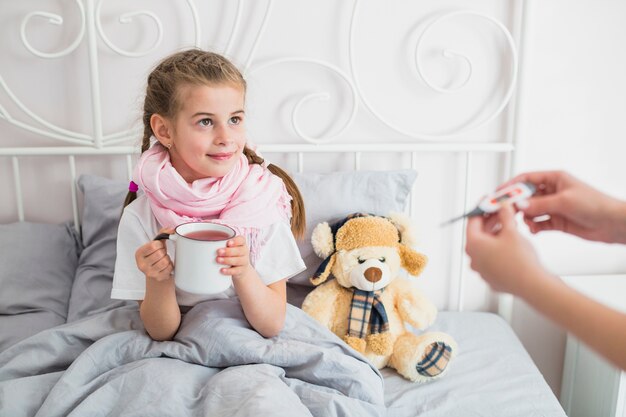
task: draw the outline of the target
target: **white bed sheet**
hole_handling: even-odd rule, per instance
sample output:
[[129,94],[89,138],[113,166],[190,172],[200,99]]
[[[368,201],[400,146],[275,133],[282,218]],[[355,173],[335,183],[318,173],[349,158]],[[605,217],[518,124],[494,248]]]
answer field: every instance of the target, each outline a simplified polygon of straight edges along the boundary
[[495,417],[566,417],[564,411],[543,377],[509,325],[499,315],[482,312],[440,312],[435,324],[428,330],[441,330],[453,336],[459,344],[459,353],[448,372],[443,378],[424,384],[414,384],[401,377],[392,369],[387,368],[382,370],[385,380],[385,398],[389,411],[389,416],[456,417],[490,416]]

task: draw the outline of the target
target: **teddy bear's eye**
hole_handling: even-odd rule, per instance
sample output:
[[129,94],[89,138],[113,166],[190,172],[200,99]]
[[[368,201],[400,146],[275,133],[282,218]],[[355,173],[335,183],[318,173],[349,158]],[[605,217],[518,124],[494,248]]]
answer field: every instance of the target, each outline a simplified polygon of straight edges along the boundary
[[359,264],[363,264],[366,260],[359,258],[358,257],[358,262]]
[[384,258],[386,257],[382,257],[378,259],[380,260],[379,261],[384,263],[386,259]]

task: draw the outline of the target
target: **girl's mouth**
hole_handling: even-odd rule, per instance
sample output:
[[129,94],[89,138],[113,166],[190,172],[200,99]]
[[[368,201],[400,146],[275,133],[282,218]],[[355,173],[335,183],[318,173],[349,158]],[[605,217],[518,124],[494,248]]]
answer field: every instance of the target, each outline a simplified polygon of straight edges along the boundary
[[219,153],[215,154],[210,154],[206,155],[213,159],[218,161],[222,161],[230,159],[232,157],[233,153]]

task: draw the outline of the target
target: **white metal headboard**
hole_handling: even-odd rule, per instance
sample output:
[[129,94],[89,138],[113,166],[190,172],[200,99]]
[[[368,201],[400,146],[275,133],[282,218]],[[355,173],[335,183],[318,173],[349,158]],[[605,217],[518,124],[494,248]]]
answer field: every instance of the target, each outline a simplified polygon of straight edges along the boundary
[[[450,49],[439,51],[443,56],[461,63],[467,71],[463,80],[451,86],[441,86],[429,77],[420,58],[434,28],[450,19],[476,19],[496,29],[504,39],[508,49],[510,73],[500,101],[491,112],[454,129],[445,129],[439,133],[411,132],[384,117],[376,108],[362,87],[361,75],[355,62],[355,45],[362,1],[354,0],[350,14],[347,48],[348,72],[330,62],[316,58],[296,56],[279,57],[257,63],[255,57],[276,5],[274,0],[267,0],[262,11],[263,18],[242,69],[247,78],[270,66],[296,62],[318,66],[334,74],[347,86],[351,107],[347,120],[333,132],[317,137],[307,134],[299,122],[301,109],[309,102],[328,99],[328,92],[309,93],[298,99],[291,111],[291,127],[300,144],[285,144],[258,141],[261,152],[295,158],[298,172],[305,171],[305,158],[312,154],[347,153],[353,156],[353,169],[361,169],[362,154],[383,153],[410,155],[411,167],[417,169],[417,156],[427,154],[458,154],[464,158],[464,179],[461,187],[463,210],[468,211],[472,202],[468,191],[472,185],[473,157],[478,153],[501,154],[505,167],[502,177],[514,172],[514,153],[518,138],[516,120],[521,94],[513,94],[522,77],[517,50],[522,50],[526,8],[524,1],[516,1],[512,35],[505,25],[488,14],[472,10],[442,11],[428,21],[412,49],[414,66],[411,70],[428,88],[439,94],[454,94],[465,87],[474,75],[474,64],[468,56]],[[42,17],[51,24],[60,25],[64,23],[62,16],[44,11],[33,11],[23,16],[20,27],[20,39],[26,51],[40,59],[58,59],[71,55],[81,44],[86,43],[88,56],[89,92],[92,126],[90,134],[70,130],[56,125],[36,114],[13,92],[0,73],[0,90],[29,121],[15,116],[0,102],[0,123],[14,126],[36,137],[43,137],[59,143],[53,146],[0,146],[0,159],[11,161],[18,221],[26,221],[23,193],[24,176],[19,165],[22,157],[66,156],[71,181],[72,213],[77,228],[79,223],[79,208],[75,184],[77,157],[119,155],[125,158],[128,178],[138,149],[128,144],[134,142],[141,133],[135,129],[126,129],[108,134],[104,133],[102,114],[99,55],[99,41],[116,54],[126,57],[140,57],[153,53],[163,41],[163,24],[159,16],[149,10],[139,10],[119,15],[119,23],[129,23],[140,17],[151,21],[156,29],[156,38],[149,48],[138,52],[121,49],[107,36],[102,24],[102,0],[73,0],[81,18],[78,34],[69,46],[58,52],[48,53],[38,50],[29,42],[28,27]],[[391,131],[410,138],[411,142],[385,143],[340,142],[354,124],[360,107]],[[458,272],[452,279],[449,307],[464,309],[464,289],[467,268],[464,262],[464,227],[462,227],[451,256]],[[502,115],[506,120],[506,132],[501,140],[494,142],[469,141],[459,140],[463,135],[487,125]],[[240,0],[236,4],[230,33],[223,54],[230,55],[242,33],[245,10],[251,4]],[[202,48],[202,18],[194,0],[183,0],[194,29],[194,46]],[[506,318],[511,318],[510,298],[500,298],[500,313]],[[414,216],[414,205],[410,204],[410,214]]]

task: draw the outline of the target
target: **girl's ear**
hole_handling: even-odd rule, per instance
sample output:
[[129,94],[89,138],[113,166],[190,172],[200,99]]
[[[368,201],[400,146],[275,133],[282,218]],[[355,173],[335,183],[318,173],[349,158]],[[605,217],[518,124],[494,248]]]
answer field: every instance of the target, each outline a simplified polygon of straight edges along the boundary
[[163,146],[168,147],[168,143],[171,147],[172,143],[171,128],[169,120],[158,114],[153,114],[150,118],[150,122],[151,128],[153,133],[156,138]]

